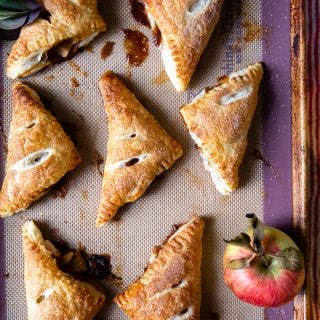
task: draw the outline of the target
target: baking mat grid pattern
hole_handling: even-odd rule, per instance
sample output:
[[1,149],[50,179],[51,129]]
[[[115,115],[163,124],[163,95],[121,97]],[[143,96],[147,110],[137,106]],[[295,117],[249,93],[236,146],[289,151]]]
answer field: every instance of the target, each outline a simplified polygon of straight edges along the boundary
[[[261,107],[257,110],[250,133],[248,151],[240,171],[240,189],[229,197],[223,197],[215,190],[209,175],[204,168],[179,114],[178,108],[186,103],[205,86],[212,85],[217,77],[262,59],[261,38],[261,2],[256,0],[225,1],[221,20],[204,53],[188,90],[182,94],[177,94],[168,82],[160,85],[156,79],[163,73],[163,67],[158,49],[153,44],[150,30],[136,23],[131,16],[127,0],[120,0],[101,4],[101,12],[108,25],[108,30],[92,43],[92,50],[80,53],[72,60],[80,69],[69,63],[56,65],[24,80],[50,101],[52,111],[60,121],[72,123],[78,128],[76,135],[83,163],[68,175],[68,191],[64,198],[47,195],[23,213],[4,221],[5,236],[6,298],[6,320],[26,319],[26,307],[23,282],[23,270],[21,226],[24,219],[35,219],[48,239],[63,239],[76,248],[80,241],[90,253],[110,253],[115,273],[123,278],[121,286],[106,282],[107,302],[101,318],[122,320],[127,318],[112,301],[112,297],[123,289],[141,274],[149,258],[152,247],[162,242],[174,224],[185,221],[195,213],[205,217],[206,225],[203,244],[204,248],[202,273],[203,281],[202,319],[212,319],[212,314],[218,314],[222,320],[263,320],[263,310],[246,305],[237,300],[223,283],[221,262],[224,248],[223,239],[228,239],[246,228],[245,213],[255,211],[261,218],[263,207],[263,188],[262,163],[253,157],[253,150],[261,148],[262,130]],[[98,81],[101,74],[108,69],[117,73],[145,106],[168,132],[182,144],[185,156],[160,179],[156,179],[143,198],[124,207],[117,215],[117,219],[99,230],[94,225],[100,195],[101,177],[97,168],[98,154],[105,158],[107,138],[107,122],[98,87]],[[130,69],[127,64],[123,48],[123,34],[121,28],[130,28],[142,31],[149,39],[149,55],[142,67]],[[11,116],[11,82],[3,75],[3,118],[4,132],[8,133]],[[100,51],[106,40],[115,42],[113,54],[105,60],[100,59]],[[2,61],[3,65],[13,43],[3,42]],[[248,40],[248,29],[255,30],[256,37]],[[71,77],[79,81],[79,87],[73,88]]]

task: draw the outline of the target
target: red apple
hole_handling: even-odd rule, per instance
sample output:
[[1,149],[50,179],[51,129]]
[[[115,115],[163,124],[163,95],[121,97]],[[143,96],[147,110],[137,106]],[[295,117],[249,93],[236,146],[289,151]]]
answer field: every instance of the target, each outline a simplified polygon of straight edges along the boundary
[[227,246],[225,251],[223,264],[224,270],[224,279],[226,284],[240,300],[257,306],[266,307],[275,307],[283,305],[287,303],[294,298],[303,285],[305,276],[304,261],[303,255],[297,246],[291,238],[283,232],[275,228],[267,226],[263,226],[254,214],[249,214],[245,217],[249,218],[250,228],[246,233],[242,233],[233,240],[227,241]]

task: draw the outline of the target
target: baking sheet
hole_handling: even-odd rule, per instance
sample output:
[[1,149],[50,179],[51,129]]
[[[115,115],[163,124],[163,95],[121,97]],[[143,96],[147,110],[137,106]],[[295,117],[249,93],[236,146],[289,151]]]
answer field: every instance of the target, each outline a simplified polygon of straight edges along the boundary
[[[249,135],[249,147],[243,164],[240,170],[240,189],[228,197],[221,196],[215,189],[208,172],[204,170],[201,160],[179,114],[179,107],[185,104],[205,86],[212,85],[217,77],[241,68],[251,63],[262,60],[261,1],[253,0],[236,1],[226,0],[220,21],[201,60],[188,90],[182,94],[177,94],[172,85],[163,78],[163,67],[159,50],[153,44],[151,31],[135,22],[131,15],[128,0],[101,2],[101,12],[109,29],[91,44],[92,49],[77,54],[72,63],[60,63],[24,80],[50,101],[52,110],[60,121],[75,124],[78,129],[76,135],[83,162],[67,178],[68,190],[64,197],[50,193],[23,213],[4,220],[5,273],[5,319],[26,319],[26,304],[24,295],[21,226],[24,219],[35,219],[48,239],[61,239],[67,241],[71,247],[77,247],[79,240],[89,253],[110,253],[115,273],[124,280],[119,284],[106,283],[107,302],[100,318],[117,319],[126,319],[125,315],[112,301],[112,297],[142,274],[151,252],[152,247],[162,242],[174,224],[185,221],[195,213],[205,217],[206,225],[203,242],[204,249],[202,273],[202,319],[211,319],[219,314],[219,319],[232,319],[256,320],[263,319],[263,309],[252,307],[238,301],[223,283],[222,269],[223,239],[230,238],[246,228],[245,213],[254,212],[262,218],[264,196],[262,163],[253,156],[254,150],[261,150],[262,136],[262,112],[259,104]],[[106,70],[112,70],[118,74],[144,105],[170,134],[180,142],[184,150],[184,157],[160,179],[156,179],[143,198],[132,204],[126,205],[117,215],[116,220],[97,230],[94,223],[99,202],[101,179],[97,163],[100,156],[105,159],[107,139],[107,121],[98,87],[99,76]],[[149,39],[149,57],[140,67],[129,69],[123,47],[123,33],[121,28],[129,28],[143,32]],[[11,116],[11,81],[2,74],[3,88],[3,119],[4,133],[8,133]],[[101,49],[107,40],[116,42],[112,53],[106,60],[101,59]],[[2,53],[2,66],[11,47],[12,42],[3,42]],[[74,87],[72,77],[79,81],[79,87]]]

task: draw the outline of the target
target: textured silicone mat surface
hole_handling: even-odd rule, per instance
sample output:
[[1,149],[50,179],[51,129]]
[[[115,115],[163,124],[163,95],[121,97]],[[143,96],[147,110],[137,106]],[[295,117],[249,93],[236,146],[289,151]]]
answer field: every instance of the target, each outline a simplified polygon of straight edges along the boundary
[[[131,15],[127,0],[118,0],[102,5],[101,12],[108,26],[107,32],[99,36],[91,45],[92,50],[85,50],[73,59],[74,64],[66,62],[51,67],[24,80],[50,101],[51,109],[60,121],[75,125],[79,151],[82,157],[82,164],[67,177],[68,190],[64,197],[48,194],[23,213],[4,220],[5,227],[6,319],[26,319],[26,306],[23,281],[23,268],[21,226],[24,219],[35,219],[47,238],[65,240],[74,248],[80,241],[89,253],[110,253],[115,273],[124,279],[119,286],[106,281],[107,303],[101,318],[122,320],[127,318],[112,301],[114,295],[122,290],[142,273],[150,255],[152,247],[162,242],[174,224],[184,222],[195,213],[205,217],[206,224],[203,242],[202,293],[202,319],[245,320],[263,320],[263,310],[249,306],[237,300],[224,284],[222,273],[223,239],[228,239],[246,228],[245,213],[255,211],[261,218],[263,207],[263,188],[262,163],[253,156],[254,150],[260,150],[262,131],[261,106],[258,107],[250,133],[248,150],[240,172],[240,189],[228,197],[221,196],[215,189],[208,172],[205,171],[201,160],[179,114],[179,107],[185,104],[204,87],[215,83],[216,78],[262,59],[261,18],[261,1],[253,0],[236,1],[225,0],[221,19],[202,57],[188,90],[182,94],[177,94],[171,84],[163,78],[163,66],[158,48],[153,45],[151,31],[135,22]],[[143,198],[124,207],[117,215],[117,220],[97,230],[94,223],[98,206],[102,179],[98,170],[99,154],[105,159],[107,139],[107,121],[98,87],[98,81],[101,74],[108,69],[117,73],[145,106],[168,132],[182,144],[185,156],[159,179],[155,180]],[[147,60],[139,67],[130,69],[125,57],[122,27],[142,31],[149,39],[149,54]],[[11,82],[2,73],[4,89],[4,102],[3,119],[4,130],[7,135],[11,118]],[[101,49],[106,41],[116,42],[112,53],[105,61],[100,57]],[[13,43],[4,41],[2,55],[3,65]],[[73,87],[73,77],[79,83],[79,87]]]

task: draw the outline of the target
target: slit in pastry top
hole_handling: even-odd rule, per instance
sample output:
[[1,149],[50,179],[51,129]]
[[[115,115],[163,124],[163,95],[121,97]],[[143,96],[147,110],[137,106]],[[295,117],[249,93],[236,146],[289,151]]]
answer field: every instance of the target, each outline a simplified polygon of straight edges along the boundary
[[50,148],[48,149],[40,150],[32,153],[26,156],[26,157],[19,161],[14,164],[11,168],[12,171],[22,172],[28,170],[32,169],[42,164],[46,161],[47,161],[49,157],[53,154],[54,150]]
[[201,14],[202,11],[206,9],[206,7],[210,5],[211,0],[195,0],[190,6],[187,11],[187,15],[191,16],[195,16],[199,14]]
[[142,162],[148,158],[149,154],[147,153],[143,154],[141,154],[121,161],[114,163],[108,168],[109,170],[110,171],[123,168],[129,167],[139,163]]

